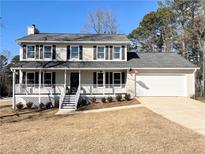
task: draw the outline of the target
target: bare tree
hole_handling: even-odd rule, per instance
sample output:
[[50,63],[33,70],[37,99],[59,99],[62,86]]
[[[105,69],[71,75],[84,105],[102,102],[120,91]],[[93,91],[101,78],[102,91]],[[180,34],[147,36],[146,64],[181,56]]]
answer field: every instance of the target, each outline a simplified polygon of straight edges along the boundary
[[116,18],[112,13],[111,11],[103,10],[99,9],[95,11],[89,11],[87,15],[87,21],[84,26],[83,31],[86,32],[93,32],[93,31],[98,34],[116,34],[118,31],[118,26]]

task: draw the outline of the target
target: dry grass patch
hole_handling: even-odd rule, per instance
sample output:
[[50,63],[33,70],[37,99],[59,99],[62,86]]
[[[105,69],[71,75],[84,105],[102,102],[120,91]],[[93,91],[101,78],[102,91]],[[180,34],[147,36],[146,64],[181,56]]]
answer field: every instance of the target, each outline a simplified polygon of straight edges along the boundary
[[180,126],[167,120],[145,108],[136,108],[134,109],[130,109],[108,112],[70,115],[66,116],[55,116],[53,110],[47,111],[35,116],[31,116],[29,120],[24,114],[22,117],[27,118],[14,122],[0,118],[1,123],[0,130],[1,133],[0,148],[1,153],[79,153],[136,153],[193,153],[204,153],[205,149],[205,137],[202,136],[190,130]]

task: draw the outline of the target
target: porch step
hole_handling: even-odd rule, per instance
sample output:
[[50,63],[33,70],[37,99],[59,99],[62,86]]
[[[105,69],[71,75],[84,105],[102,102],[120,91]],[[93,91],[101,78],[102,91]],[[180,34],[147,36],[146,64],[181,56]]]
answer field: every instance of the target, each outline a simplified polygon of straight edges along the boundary
[[73,95],[65,95],[64,100],[63,98],[63,102],[61,106],[61,109],[75,109],[76,107],[77,102],[75,102],[75,97],[77,96]]

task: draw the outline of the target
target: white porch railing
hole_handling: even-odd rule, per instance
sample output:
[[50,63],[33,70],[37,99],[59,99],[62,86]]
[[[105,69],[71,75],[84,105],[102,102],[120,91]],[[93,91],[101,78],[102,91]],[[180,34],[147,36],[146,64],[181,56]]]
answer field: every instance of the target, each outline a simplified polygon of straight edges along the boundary
[[105,84],[101,85],[89,84],[81,84],[81,94],[88,95],[113,95],[121,93],[126,93],[126,85],[124,84]]
[[61,109],[62,104],[64,100],[64,98],[66,94],[66,87],[65,84],[62,92],[61,91],[59,104],[59,109]]
[[[43,84],[40,86],[37,84],[15,84],[15,94],[20,95],[31,95],[46,94],[50,94],[48,95],[54,94],[58,94],[62,96],[60,97],[64,97],[66,93],[66,88],[65,84],[57,84],[47,85]],[[81,84],[78,88],[77,92],[79,92],[79,94],[90,95],[114,95],[120,93],[126,93],[126,85],[124,84],[105,84],[101,85],[89,84]]]
[[42,84],[41,86],[37,84],[15,84],[15,91],[14,89],[15,94],[27,95],[32,94],[61,94],[63,92],[65,88],[64,84],[56,84],[48,85]]

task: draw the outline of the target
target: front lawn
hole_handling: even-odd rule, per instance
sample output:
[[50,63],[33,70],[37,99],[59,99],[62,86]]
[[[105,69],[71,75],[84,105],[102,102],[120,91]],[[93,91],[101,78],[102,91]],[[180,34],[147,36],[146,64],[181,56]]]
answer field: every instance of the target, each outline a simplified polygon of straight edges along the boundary
[[[142,108],[127,109],[109,112],[93,113],[79,114],[59,116],[54,115],[55,111],[53,109],[31,114],[23,114],[18,116],[1,118],[0,131],[1,135],[0,144],[0,149],[1,153],[79,153],[95,153],[163,153],[188,153],[195,154],[204,153],[205,149],[205,137],[172,122],[156,114],[145,108],[141,107]],[[0,113],[7,108],[7,107],[0,108]]]

